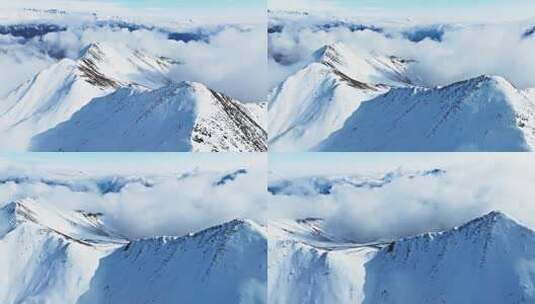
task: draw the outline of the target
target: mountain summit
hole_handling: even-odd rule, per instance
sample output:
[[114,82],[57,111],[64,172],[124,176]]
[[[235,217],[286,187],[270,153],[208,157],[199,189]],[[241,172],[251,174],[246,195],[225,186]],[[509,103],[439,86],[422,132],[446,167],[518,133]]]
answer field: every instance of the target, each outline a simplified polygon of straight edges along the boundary
[[133,87],[141,90],[154,89],[166,85],[170,82],[165,75],[170,65],[162,60],[155,58],[141,52],[124,47],[118,50],[107,44],[99,43],[87,46],[76,60],[68,59],[63,59],[40,72],[31,79],[10,93],[0,104],[0,130],[9,133],[14,133],[20,142],[18,149],[24,148],[32,136],[55,126],[59,123],[68,120],[71,116],[94,98],[106,95],[121,87]]
[[32,141],[31,149],[37,151],[203,151],[209,152],[228,151],[242,152],[267,150],[266,143],[267,134],[255,119],[251,107],[222,94],[214,91],[199,83],[191,82],[182,82],[151,91],[141,91],[130,88],[123,88],[110,95],[96,99],[84,107],[66,122],[35,137]]
[[181,237],[158,237],[136,240],[128,240],[112,232],[101,219],[102,214],[79,211],[70,212],[60,211],[49,205],[42,205],[33,199],[25,199],[8,204],[0,209],[0,264],[3,274],[0,278],[0,303],[100,303],[104,302],[123,303],[146,302],[157,303],[198,302],[207,303],[220,302],[222,298],[229,303],[266,303],[265,286],[267,282],[267,244],[265,227],[248,220],[235,220]]
[[341,128],[348,117],[359,107],[362,102],[378,96],[386,92],[391,87],[406,86],[411,83],[406,74],[407,67],[410,62],[393,57],[378,56],[367,53],[358,53],[341,43],[337,43],[320,48],[312,56],[310,64],[289,77],[271,92],[269,98],[269,137],[270,149],[277,151],[302,151],[311,149],[325,139],[333,132]]
[[343,127],[315,148],[322,151],[524,151],[531,150],[535,143],[535,107],[529,95],[515,87],[501,77],[484,75],[475,78],[459,82],[448,86],[435,88],[401,88],[393,89],[381,96],[363,103],[346,121]]
[[322,229],[322,222],[314,219],[293,222],[279,221],[270,225],[270,282],[269,297],[276,303],[287,303],[305,299],[326,303],[333,300],[337,303],[413,303],[417,304],[438,303],[489,303],[493,304],[508,303],[534,303],[535,297],[530,287],[535,281],[535,233],[502,213],[494,211],[454,228],[441,232],[427,233],[391,242],[382,242],[366,244],[351,243],[326,234]]

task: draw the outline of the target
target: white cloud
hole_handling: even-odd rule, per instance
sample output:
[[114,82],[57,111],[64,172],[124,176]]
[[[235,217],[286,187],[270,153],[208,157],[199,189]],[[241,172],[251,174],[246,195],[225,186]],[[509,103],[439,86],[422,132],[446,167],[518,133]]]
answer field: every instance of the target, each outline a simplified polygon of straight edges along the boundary
[[[335,186],[332,190],[332,194],[303,197],[295,196],[270,196],[270,218],[287,217],[294,218],[321,217],[326,219],[326,227],[330,231],[358,241],[366,241],[380,239],[392,239],[414,235],[420,233],[448,229],[494,210],[502,211],[522,223],[535,228],[535,205],[533,201],[535,189],[531,186],[535,181],[533,156],[528,155],[498,154],[454,156],[448,162],[448,157],[442,154],[436,156],[435,160],[428,161],[428,168],[435,168],[437,164],[450,163],[443,167],[448,172],[441,176],[428,176],[411,179],[402,178],[381,188],[369,189],[346,186]],[[406,165],[404,156],[389,154],[398,160],[398,166],[402,166],[407,170],[411,170],[410,165]],[[319,161],[336,165],[336,159],[334,155],[330,161],[324,158]],[[361,175],[363,171],[355,170],[352,174]],[[273,164],[272,171],[277,172],[277,164]],[[426,154],[424,158],[431,158],[432,154]],[[379,157],[377,162],[380,167],[382,162]],[[355,160],[360,157],[355,153]]]
[[[260,101],[265,100],[267,92],[266,82],[268,77],[267,72],[265,26],[244,26],[238,28],[230,26],[216,32],[211,25],[206,31],[215,31],[210,37],[209,41],[191,41],[187,43],[169,40],[166,33],[155,30],[139,30],[131,32],[127,30],[107,27],[84,27],[72,26],[65,31],[49,33],[41,37],[36,37],[29,41],[0,35],[0,63],[14,72],[0,75],[3,84],[0,89],[0,96],[10,91],[56,60],[52,57],[65,56],[76,60],[81,50],[90,43],[105,42],[119,49],[125,46],[144,51],[155,56],[163,56],[172,58],[182,63],[174,68],[169,76],[178,81],[184,80],[201,82],[212,88],[244,101]],[[187,27],[184,31],[193,30]]]
[[268,0],[268,8],[272,10],[280,10],[303,11],[317,11],[315,12],[324,11],[334,11],[340,9],[339,4],[332,0]]
[[200,42],[179,43],[175,48],[174,56],[185,64],[176,66],[172,73],[174,80],[189,80],[202,82],[215,89],[245,101],[264,101],[267,94],[267,81],[268,77],[266,53],[267,43],[265,36],[265,27],[257,26],[245,32],[232,28],[222,31],[211,38],[210,43]]
[[[99,157],[88,164],[83,165],[86,155],[68,156],[69,160],[65,162],[54,156],[13,156],[7,155],[0,159],[0,179],[14,176],[70,182],[88,188],[87,192],[77,192],[63,186],[55,186],[40,182],[0,183],[0,207],[14,200],[29,197],[34,198],[41,204],[53,206],[62,210],[84,210],[94,212],[103,212],[105,222],[116,229],[121,233],[133,238],[163,235],[182,235],[238,218],[249,218],[264,224],[267,205],[265,156],[261,154],[247,155],[225,155],[222,159],[227,161],[227,165],[216,164],[222,160],[214,155],[198,156],[176,153],[156,160],[154,154],[134,155],[124,155],[129,161],[120,160],[113,155]],[[100,194],[95,181],[111,176],[133,176],[133,172],[152,182],[154,187],[147,187],[137,183],[128,184],[118,193]],[[224,175],[243,168],[249,171],[222,186],[213,186]],[[172,158],[177,158],[178,165],[173,164]],[[185,172],[191,176],[179,178]],[[197,166],[196,170],[186,169]]]
[[[461,26],[446,31],[440,42],[428,39],[418,42],[412,42],[402,37],[400,30],[410,30],[407,26],[399,28],[386,28],[392,37],[387,37],[383,34],[367,30],[354,32],[342,27],[336,28],[329,31],[317,31],[310,28],[288,23],[283,32],[270,35],[270,54],[283,54],[294,61],[298,66],[300,62],[305,62],[314,51],[324,45],[336,42],[342,42],[356,50],[373,52],[378,54],[395,55],[409,59],[414,59],[418,63],[411,65],[411,72],[415,79],[421,78],[421,84],[429,86],[444,85],[484,74],[496,75],[504,77],[520,88],[535,87],[535,58],[529,54],[535,53],[535,37],[522,39],[522,34],[529,28],[535,25],[530,22]],[[289,67],[273,65],[269,67],[276,72],[271,75],[281,77],[272,80],[271,84],[277,83],[283,80],[286,75],[295,69],[295,65]]]

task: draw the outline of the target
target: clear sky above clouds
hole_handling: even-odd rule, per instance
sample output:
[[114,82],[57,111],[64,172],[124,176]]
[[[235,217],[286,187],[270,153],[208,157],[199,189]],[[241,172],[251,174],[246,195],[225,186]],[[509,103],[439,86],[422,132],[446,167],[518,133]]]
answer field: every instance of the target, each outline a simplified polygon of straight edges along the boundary
[[452,165],[461,165],[467,163],[483,163],[490,167],[498,162],[531,164],[535,163],[535,156],[528,153],[523,154],[513,153],[269,153],[269,169],[275,178],[287,176],[326,175],[376,173],[382,173],[400,168],[407,170],[425,170],[448,167]]
[[531,0],[269,0],[269,8],[274,9],[283,9],[313,11],[319,11],[323,12],[331,10],[350,15],[394,15],[406,17],[440,18],[444,17],[470,19],[514,19],[531,17],[535,15],[535,1]]
[[266,5],[265,0],[22,0],[0,0],[0,9],[7,7],[11,8],[15,7],[48,9],[52,8],[69,10],[109,12],[119,15],[122,11],[129,14],[136,13],[142,14],[147,13],[159,13],[167,15],[174,15],[180,18],[228,18],[233,17],[241,19],[248,18],[257,18],[265,15]]
[[258,170],[265,170],[267,157],[260,153],[190,153],[0,153],[0,170],[4,167],[33,167],[46,170],[47,168],[56,169],[67,169],[85,171],[104,171],[111,172],[115,171],[121,172],[178,173],[195,169],[203,171],[227,171],[239,168],[248,168]]

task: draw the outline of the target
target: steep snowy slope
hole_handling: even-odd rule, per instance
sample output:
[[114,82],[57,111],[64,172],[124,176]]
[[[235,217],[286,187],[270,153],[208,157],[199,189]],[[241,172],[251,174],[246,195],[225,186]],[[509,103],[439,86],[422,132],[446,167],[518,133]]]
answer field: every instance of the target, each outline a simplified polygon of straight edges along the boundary
[[267,116],[267,103],[265,102],[261,102],[257,103],[246,103],[242,104],[248,109],[250,115],[249,116],[254,120],[265,130],[267,130],[267,123],[268,125]]
[[417,304],[440,303],[534,303],[535,297],[532,288],[535,281],[535,235],[533,231],[518,224],[500,212],[492,212],[463,225],[444,232],[426,234],[389,243],[367,244],[352,244],[326,234],[321,230],[321,219],[308,219],[295,222],[280,220],[270,223],[269,228],[270,233],[268,298],[270,303],[412,303]]
[[247,106],[226,96],[211,90],[199,83],[184,82],[177,84],[173,84],[153,91],[143,92],[127,88],[121,89],[110,95],[94,100],[78,112],[68,121],[35,137],[32,141],[31,149],[37,151],[237,151],[266,151],[266,131],[253,119],[260,111],[254,113],[249,110],[253,105]]
[[494,212],[447,232],[427,234],[395,242],[383,250],[366,265],[365,303],[490,303],[535,303],[533,288],[535,281],[535,236],[534,232],[516,223],[499,212]]
[[535,142],[535,104],[528,93],[518,90],[503,78],[491,76],[482,76],[443,87],[431,89],[415,88],[404,88],[394,89],[380,97],[363,103],[359,108],[346,122],[343,127],[314,149],[324,151],[525,151],[533,149]]
[[363,101],[371,99],[385,92],[392,86],[405,86],[411,83],[405,74],[408,62],[398,58],[377,56],[365,53],[358,54],[341,43],[325,46],[314,53],[310,64],[287,79],[271,92],[269,99],[269,134],[270,149],[277,151],[301,151],[310,149],[326,138],[333,132],[342,127],[344,122]]
[[338,303],[343,304],[362,303],[364,297],[363,290],[366,276],[364,264],[372,258],[380,245],[362,245],[345,242],[322,231],[321,224],[321,219],[305,219],[296,221],[280,220],[270,222],[269,226],[268,299],[270,304],[298,303]]
[[75,303],[77,298],[88,288],[92,276],[97,267],[100,258],[126,242],[121,238],[112,232],[107,231],[102,225],[97,214],[82,213],[66,214],[50,208],[41,206],[33,200],[26,199],[8,204],[0,210],[0,267],[3,273],[0,277],[0,303]]
[[15,148],[24,149],[28,139],[33,135],[51,128],[64,121],[95,97],[103,96],[122,86],[132,86],[140,89],[161,87],[169,83],[164,74],[168,67],[168,63],[137,51],[125,48],[117,50],[105,44],[93,44],[85,48],[78,60],[64,59],[40,72],[30,80],[11,92],[5,99],[0,101],[0,130],[6,133],[14,134],[21,139]]
[[182,237],[162,237],[130,241],[123,238],[105,227],[100,220],[101,214],[82,212],[62,212],[48,205],[43,206],[29,198],[6,205],[0,211],[0,264],[3,274],[0,278],[0,302],[8,304],[21,303],[172,303],[266,303],[267,268],[267,242],[264,227],[247,220],[236,220]]
[[267,271],[266,267],[267,245],[264,228],[252,222],[243,220],[235,220],[228,223],[180,238],[167,237],[135,241],[105,258],[101,262],[88,292],[81,297],[79,303],[251,303],[266,303],[266,293]]

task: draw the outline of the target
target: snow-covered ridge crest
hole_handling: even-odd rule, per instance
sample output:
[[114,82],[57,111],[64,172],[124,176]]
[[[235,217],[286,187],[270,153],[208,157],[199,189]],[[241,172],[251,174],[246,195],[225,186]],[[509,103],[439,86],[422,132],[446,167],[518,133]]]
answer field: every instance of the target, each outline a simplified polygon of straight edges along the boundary
[[68,119],[77,111],[94,98],[111,93],[117,88],[123,86],[129,86],[140,90],[153,89],[166,85],[170,82],[165,74],[170,65],[160,59],[152,58],[146,54],[127,48],[117,50],[112,46],[102,43],[88,45],[78,60],[63,59],[41,71],[31,79],[14,90],[0,103],[0,130],[7,134],[13,134],[19,141],[17,149],[24,149],[30,136],[51,128]]
[[40,151],[126,151],[168,151],[234,151],[238,152],[253,151],[266,151],[266,132],[254,118],[255,114],[251,110],[252,105],[246,106],[242,103],[196,82],[182,82],[173,84],[151,91],[140,91],[129,88],[119,89],[114,93],[93,101],[79,111],[68,121],[50,130],[35,137],[32,142],[32,149]]
[[133,50],[125,46],[120,49],[105,43],[92,43],[85,47],[80,53],[80,57],[78,60],[78,67],[80,76],[89,83],[103,89],[109,88],[116,89],[120,87],[131,86],[138,86],[149,89],[155,89],[170,83],[172,81],[165,76],[172,64],[160,58],[156,58],[138,50]]
[[330,67],[343,79],[347,81],[353,80],[355,86],[365,89],[374,89],[375,86],[405,86],[413,84],[407,74],[408,65],[413,61],[393,56],[385,56],[364,52],[358,52],[341,42],[337,42],[332,44],[324,46],[316,51],[312,56],[314,61],[321,63]]
[[36,225],[41,229],[45,229],[69,240],[89,246],[94,246],[103,243],[116,244],[127,243],[126,239],[115,232],[108,230],[104,225],[101,219],[102,214],[82,211],[70,212],[63,212],[50,206],[45,206],[30,198],[27,198],[9,203],[0,210],[0,217],[4,226],[0,234],[3,236],[22,225]]
[[534,295],[525,287],[533,283],[533,277],[535,254],[535,232],[521,225],[501,212],[493,211],[462,225],[442,232],[427,233],[390,242],[373,244],[359,244],[337,239],[323,232],[320,219],[299,220],[292,222],[279,220],[270,224],[270,274],[269,297],[275,304],[300,298],[323,299],[335,298],[337,303],[473,303],[529,303],[534,300]]
[[[32,199],[22,199],[8,204],[0,209],[0,263],[5,275],[0,278],[0,302],[5,303],[27,302],[50,303],[99,303],[107,299],[113,302],[150,301],[154,303],[172,303],[185,299],[189,302],[211,302],[215,299],[227,299],[233,303],[265,303],[267,244],[265,227],[247,219],[238,219],[180,237],[173,236],[128,240],[112,233],[100,219],[104,215],[81,211],[65,212],[48,205],[44,206]],[[202,286],[204,293],[197,293]]]
[[360,105],[364,101],[372,99],[389,90],[391,86],[397,87],[410,85],[410,81],[406,73],[410,61],[399,59],[395,57],[386,57],[362,52],[358,53],[341,43],[336,43],[321,48],[312,54],[310,63],[305,67],[289,77],[272,91],[269,96],[268,110],[269,116],[269,137],[270,149],[277,151],[302,151],[311,149],[325,139],[335,131],[342,127],[344,122]]
[[315,149],[324,151],[490,151],[524,151],[532,149],[535,142],[533,132],[535,128],[535,105],[528,92],[519,90],[502,77],[484,75],[442,87],[434,88],[403,88],[393,89],[383,95],[362,104],[346,121],[343,128],[334,133]]
[[[535,300],[534,295],[525,286],[533,283],[533,277],[525,274],[533,273],[535,256],[535,234],[532,230],[520,225],[502,213],[498,212],[491,212],[464,225],[444,232],[427,234],[398,241],[381,250],[376,257],[365,266],[370,273],[365,292],[368,300],[362,303],[374,303],[378,302],[391,303],[398,301],[420,303],[440,301],[462,303],[472,302],[499,303],[529,303]],[[404,284],[394,282],[397,273],[403,273]],[[458,283],[451,283],[452,273]],[[426,288],[421,288],[425,281]],[[487,290],[483,294],[480,290]]]

